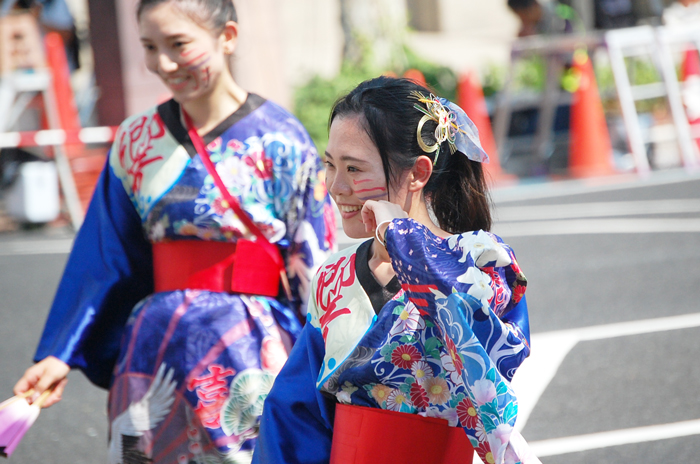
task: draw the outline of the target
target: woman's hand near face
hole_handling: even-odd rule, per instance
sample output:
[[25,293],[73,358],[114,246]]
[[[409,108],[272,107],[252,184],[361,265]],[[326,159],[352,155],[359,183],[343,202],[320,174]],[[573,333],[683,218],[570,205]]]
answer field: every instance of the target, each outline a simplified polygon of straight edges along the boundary
[[42,407],[48,407],[60,401],[64,389],[68,379],[66,378],[71,368],[66,363],[52,356],[49,356],[26,370],[22,378],[18,381],[13,390],[16,395],[23,394],[33,388],[34,392],[29,399],[33,401],[37,398],[45,391],[53,386],[53,390],[43,403]]
[[[396,218],[405,218],[409,215],[397,204],[382,200],[380,201],[369,200],[365,202],[361,211],[362,219],[367,232],[374,232],[379,237],[383,237],[389,222]],[[380,230],[376,230],[379,225]]]

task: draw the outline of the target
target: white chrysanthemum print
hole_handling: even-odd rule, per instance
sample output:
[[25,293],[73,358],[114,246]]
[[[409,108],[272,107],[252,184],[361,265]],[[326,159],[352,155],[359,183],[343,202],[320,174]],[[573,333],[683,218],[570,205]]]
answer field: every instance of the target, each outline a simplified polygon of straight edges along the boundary
[[423,361],[414,362],[411,368],[411,372],[413,376],[420,385],[426,380],[433,377],[433,371],[431,366],[427,362]]
[[232,193],[236,194],[242,191],[246,191],[253,179],[250,167],[240,158],[236,156],[230,156],[216,164],[216,170],[226,187],[229,188]]
[[408,396],[403,392],[397,389],[391,392],[388,397],[386,401],[387,409],[394,411],[401,411],[402,406],[405,404],[410,404],[410,400]]

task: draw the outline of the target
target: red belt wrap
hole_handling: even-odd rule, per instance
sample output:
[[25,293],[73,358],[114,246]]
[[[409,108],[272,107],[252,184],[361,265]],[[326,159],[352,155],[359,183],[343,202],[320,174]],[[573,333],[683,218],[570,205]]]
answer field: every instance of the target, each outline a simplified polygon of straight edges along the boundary
[[279,289],[279,267],[264,249],[255,243],[245,240],[234,243],[196,240],[181,240],[168,242],[161,242],[153,244],[154,284],[156,292],[189,289],[200,289],[218,292],[251,294],[256,295],[277,296]]
[[471,464],[473,460],[474,450],[464,430],[460,427],[449,427],[447,420],[373,408],[338,404],[336,407],[330,464],[368,464],[385,463],[420,464],[430,463],[439,464]]

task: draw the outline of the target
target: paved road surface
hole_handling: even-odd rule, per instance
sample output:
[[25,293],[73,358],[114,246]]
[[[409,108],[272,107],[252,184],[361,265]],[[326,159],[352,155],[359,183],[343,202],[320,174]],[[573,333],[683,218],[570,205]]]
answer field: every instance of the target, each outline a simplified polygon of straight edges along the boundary
[[[528,297],[531,314],[533,354],[518,373],[513,384],[522,402],[518,425],[545,464],[697,462],[700,451],[700,403],[697,399],[700,382],[700,235],[700,175],[664,171],[646,180],[620,178],[581,182],[522,185],[493,192],[497,207],[495,231],[513,246],[529,280]],[[9,397],[12,385],[30,361],[70,245],[70,237],[58,231],[0,235],[0,337],[0,394]],[[106,393],[90,385],[79,373],[72,373],[63,402],[43,412],[10,461],[17,464],[72,464],[104,462],[107,448]]]

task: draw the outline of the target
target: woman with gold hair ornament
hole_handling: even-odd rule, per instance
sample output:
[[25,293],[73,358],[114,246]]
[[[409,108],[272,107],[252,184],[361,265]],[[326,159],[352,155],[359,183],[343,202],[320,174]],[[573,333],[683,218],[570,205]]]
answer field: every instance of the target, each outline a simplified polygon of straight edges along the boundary
[[524,295],[526,280],[510,247],[489,231],[491,219],[482,166],[488,159],[479,142],[477,129],[459,107],[409,80],[380,77],[362,83],[336,103],[332,111],[326,157],[328,190],[340,209],[344,231],[349,237],[369,239],[335,254],[322,265],[313,280],[306,326],[266,400],[253,463],[354,463],[387,462],[416,463],[471,463],[475,450],[484,463],[540,463],[514,427],[518,406],[509,381],[530,350],[527,307]]

